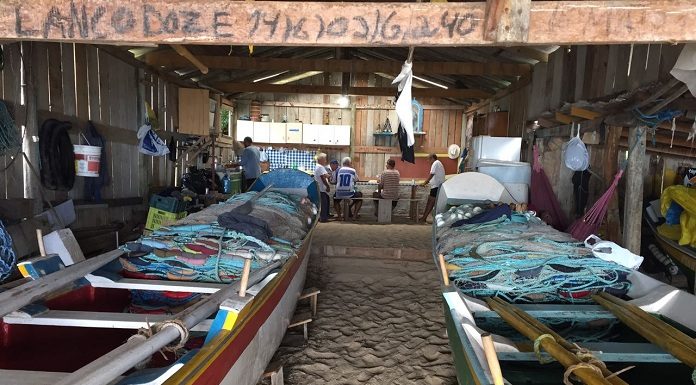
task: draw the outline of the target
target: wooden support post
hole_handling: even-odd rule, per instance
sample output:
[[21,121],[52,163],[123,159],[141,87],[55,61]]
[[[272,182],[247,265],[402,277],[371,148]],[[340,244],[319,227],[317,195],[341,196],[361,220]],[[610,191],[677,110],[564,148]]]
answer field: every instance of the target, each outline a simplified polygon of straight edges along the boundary
[[209,68],[204,64],[189,51],[185,46],[177,44],[172,44],[171,47],[180,55],[185,58],[189,61],[204,74],[206,74],[209,72]]
[[624,222],[623,247],[640,256],[643,201],[643,167],[646,148],[646,129],[643,127],[634,127],[629,130],[629,154],[628,163],[626,171],[626,186],[624,208]]
[[486,6],[486,15],[484,29],[484,39],[498,42],[509,43],[519,43],[528,41],[529,31],[531,0],[488,0]]
[[438,257],[443,283],[445,286],[449,286],[450,283],[447,269],[443,254],[439,254]]
[[[603,156],[604,179],[605,187],[610,186],[618,168],[618,155],[619,145],[622,129],[621,127],[607,126],[605,136],[605,148]],[[608,203],[607,216],[607,238],[616,243],[621,243],[622,239],[622,233],[620,216],[619,211],[618,194],[614,194]]]
[[484,351],[486,358],[493,380],[494,385],[503,385],[504,383],[502,374],[499,362],[496,353],[492,337],[490,333],[482,333],[481,336]]
[[242,278],[241,276],[239,295],[241,297],[245,297],[247,288],[250,271],[251,265],[251,259],[245,259],[243,267]]
[[37,228],[36,231],[36,235],[40,253],[41,256],[46,256],[45,244],[44,243],[42,230]]

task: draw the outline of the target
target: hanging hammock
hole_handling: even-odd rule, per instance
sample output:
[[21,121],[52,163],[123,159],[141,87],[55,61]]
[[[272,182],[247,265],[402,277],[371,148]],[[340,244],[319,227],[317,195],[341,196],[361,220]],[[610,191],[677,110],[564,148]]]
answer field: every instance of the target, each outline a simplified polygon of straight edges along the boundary
[[[608,209],[609,203],[628,164],[626,159],[622,164],[609,187],[605,192],[595,203],[592,207],[583,217],[576,220],[571,224],[567,231],[577,240],[584,240],[590,235],[596,233],[601,224]],[[644,129],[638,129],[636,136],[636,140],[628,151],[628,159],[636,145],[640,142]]]
[[542,212],[547,213],[551,218],[549,225],[559,230],[563,231],[567,226],[568,221],[553,190],[550,182],[539,160],[538,148],[535,144],[533,147],[533,167],[531,179],[530,207],[534,210],[542,217]]

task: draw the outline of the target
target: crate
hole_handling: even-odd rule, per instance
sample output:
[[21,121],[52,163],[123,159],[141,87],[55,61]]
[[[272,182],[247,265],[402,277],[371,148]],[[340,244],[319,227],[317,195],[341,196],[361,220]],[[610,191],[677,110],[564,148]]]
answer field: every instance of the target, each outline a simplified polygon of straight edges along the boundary
[[158,195],[152,195],[149,202],[149,206],[161,210],[172,213],[178,213],[184,211],[186,207],[186,203],[177,199],[173,197],[166,197]]
[[168,225],[179,219],[183,218],[188,214],[185,212],[181,212],[177,213],[169,212],[152,207],[149,208],[148,214],[145,228],[149,230],[155,230],[163,226]]

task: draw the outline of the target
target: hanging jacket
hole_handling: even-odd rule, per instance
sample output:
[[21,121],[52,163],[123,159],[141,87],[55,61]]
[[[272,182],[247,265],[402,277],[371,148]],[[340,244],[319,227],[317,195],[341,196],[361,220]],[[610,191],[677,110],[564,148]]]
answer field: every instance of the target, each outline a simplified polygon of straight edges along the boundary
[[101,147],[102,149],[100,157],[99,177],[94,177],[84,178],[85,186],[84,185],[85,197],[87,199],[96,202],[101,202],[101,191],[102,187],[109,184],[109,178],[107,162],[106,140],[97,130],[91,121],[89,121],[83,134],[89,145]]

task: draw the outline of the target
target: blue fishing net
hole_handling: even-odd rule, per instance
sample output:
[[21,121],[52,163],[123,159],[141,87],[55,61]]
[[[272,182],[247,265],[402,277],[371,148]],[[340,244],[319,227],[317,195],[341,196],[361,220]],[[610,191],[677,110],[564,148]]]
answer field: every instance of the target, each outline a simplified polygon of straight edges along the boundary
[[13,249],[12,240],[3,223],[0,220],[0,282],[1,282],[10,276],[14,267],[16,263],[16,255]]
[[624,295],[630,287],[627,277],[631,270],[615,263],[599,259],[588,249],[568,235],[560,232],[545,224],[533,216],[516,214],[510,218],[504,217],[483,223],[465,225],[458,227],[444,227],[437,230],[437,252],[443,254],[450,265],[450,278],[463,293],[475,297],[499,296],[511,302],[590,302],[593,294],[603,291],[619,296]]

